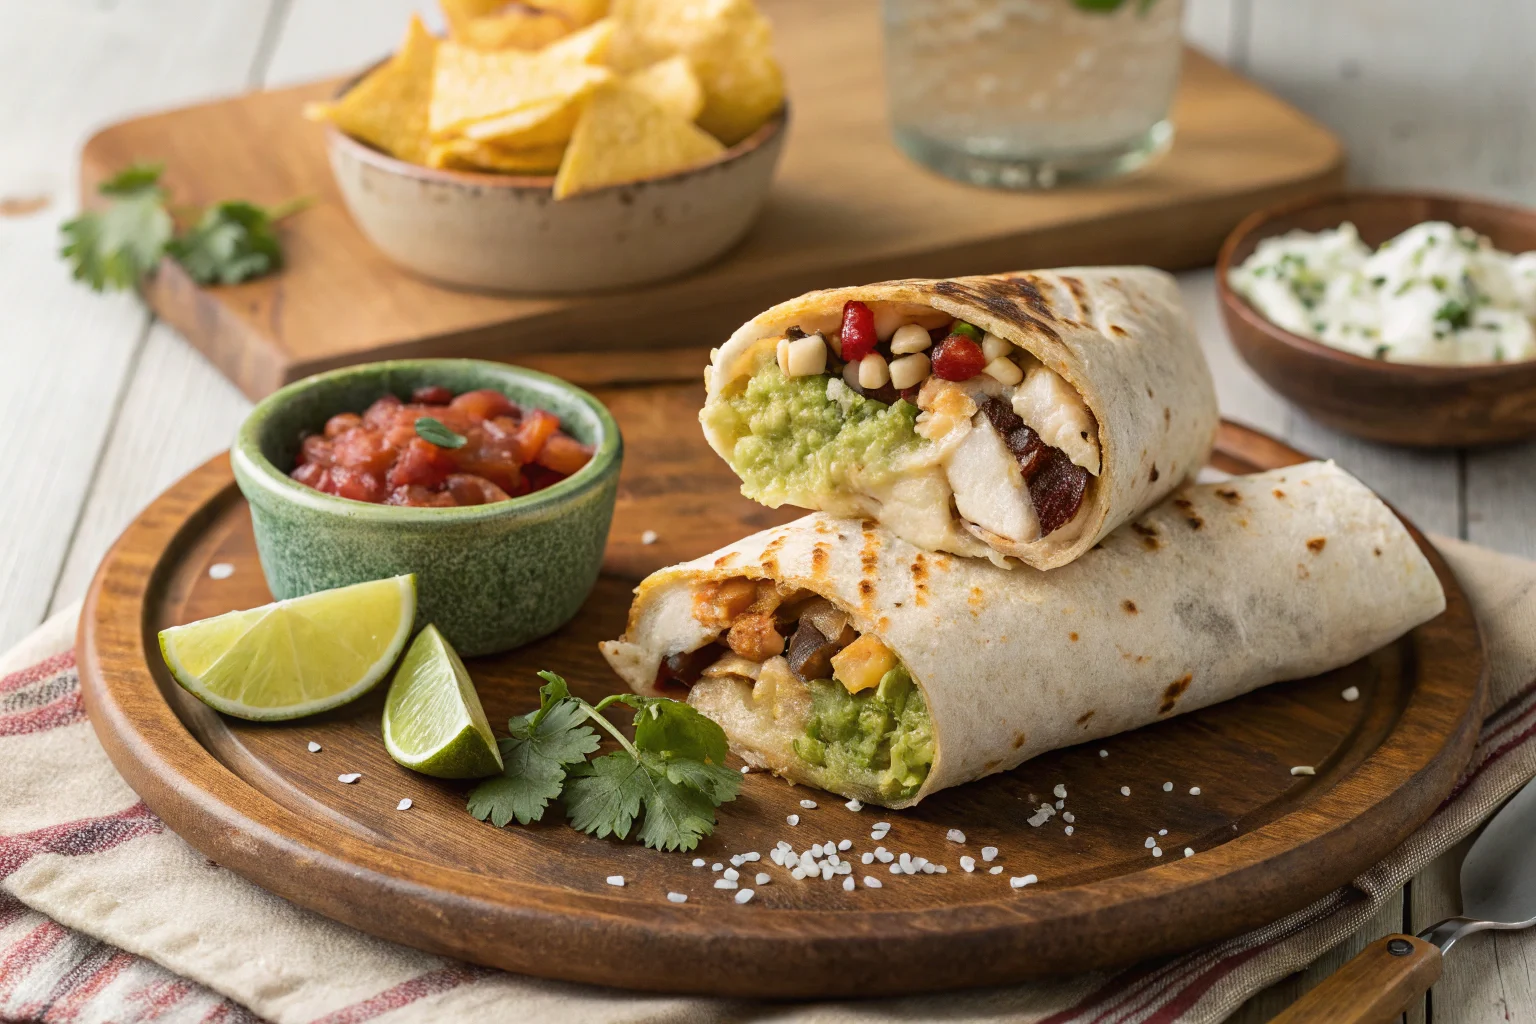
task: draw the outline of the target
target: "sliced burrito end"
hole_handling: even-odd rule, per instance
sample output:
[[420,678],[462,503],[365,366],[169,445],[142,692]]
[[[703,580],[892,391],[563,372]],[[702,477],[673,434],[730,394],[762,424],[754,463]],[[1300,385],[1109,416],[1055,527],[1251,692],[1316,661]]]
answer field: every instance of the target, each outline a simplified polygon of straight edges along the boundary
[[811,293],[769,310],[740,328],[712,357],[701,419],[706,437],[743,480],[743,494],[773,507],[788,503],[840,515],[873,518],[919,548],[1003,561],[1009,555],[1042,569],[1067,564],[1117,525],[1165,497],[1206,459],[1218,421],[1213,385],[1171,277],[1149,268],[1087,268],[935,281],[903,281]]
[[1135,728],[1241,695],[1269,683],[1315,675],[1359,659],[1444,610],[1445,597],[1434,571],[1406,528],[1369,489],[1330,463],[1311,463],[1216,484],[1191,486],[1112,533],[1074,563],[1052,571],[1002,570],[984,561],[925,552],[876,524],[816,514],[749,537],[693,562],[661,570],[641,582],[623,638],[600,645],[610,664],[637,693],[682,697],[721,725],[739,757],[789,779],[898,809],[941,789],[1008,769],[1039,753]]

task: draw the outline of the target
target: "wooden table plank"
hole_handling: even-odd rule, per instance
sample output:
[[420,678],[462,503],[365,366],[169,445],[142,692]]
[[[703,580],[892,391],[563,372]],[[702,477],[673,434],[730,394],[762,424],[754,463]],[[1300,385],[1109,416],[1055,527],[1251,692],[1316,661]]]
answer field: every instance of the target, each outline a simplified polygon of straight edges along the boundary
[[74,150],[90,127],[134,112],[237,89],[244,83],[268,13],[269,3],[211,4],[194,0],[159,0],[110,5],[78,0],[43,4],[9,3],[3,11],[0,56],[0,138],[6,139],[6,160],[0,163],[0,196],[21,202],[46,199],[47,207],[27,215],[0,217],[0,349],[6,354],[6,372],[0,379],[0,432],[7,440],[0,458],[0,476],[28,500],[0,502],[0,572],[9,598],[0,606],[0,647],[9,646],[39,621],[48,603],[129,367],[142,343],[147,319],[140,305],[125,295],[98,299],[71,282],[58,256],[57,220],[74,205]]

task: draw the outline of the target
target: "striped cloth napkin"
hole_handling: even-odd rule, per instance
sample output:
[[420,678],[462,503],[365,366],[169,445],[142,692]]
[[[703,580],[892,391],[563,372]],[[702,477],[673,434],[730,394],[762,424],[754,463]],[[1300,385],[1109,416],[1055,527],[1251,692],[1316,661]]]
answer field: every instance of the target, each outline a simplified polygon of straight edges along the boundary
[[785,1022],[923,1020],[1041,1024],[1218,1022],[1265,986],[1305,966],[1353,933],[1414,874],[1470,833],[1536,770],[1536,565],[1447,539],[1436,540],[1468,592],[1485,631],[1493,665],[1491,707],[1474,760],[1448,800],[1397,852],[1347,886],[1272,925],[1184,956],[1115,973],[1097,973],[1042,983],[929,997],[832,1003],[772,1004],[636,994],[520,977],[439,958],[376,939],[298,908],[213,864],[169,831],[116,774],[85,719],[71,646],[78,609],[61,612],[0,661],[0,964],[0,1020],[67,1022],[275,1021],[350,1024],[427,1020],[600,1022],[769,1020]]

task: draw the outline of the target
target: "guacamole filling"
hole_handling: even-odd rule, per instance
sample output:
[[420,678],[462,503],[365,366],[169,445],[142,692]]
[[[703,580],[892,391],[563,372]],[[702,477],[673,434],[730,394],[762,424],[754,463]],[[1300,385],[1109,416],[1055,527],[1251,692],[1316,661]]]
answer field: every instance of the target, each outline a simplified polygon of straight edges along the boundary
[[844,611],[809,591],[739,577],[700,585],[693,596],[693,616],[716,637],[695,650],[666,658],[658,672],[657,686],[686,686],[688,702],[722,725],[737,752],[749,761],[788,776],[851,797],[886,803],[913,797],[925,781],[935,754],[932,724],[922,692],[895,654],[876,636],[859,634]]
[[735,440],[728,461],[743,482],[742,494],[771,506],[819,500],[830,494],[878,490],[898,473],[902,458],[926,443],[914,431],[918,408],[902,398],[889,404],[863,397],[838,378],[821,376],[787,377],[767,354],[741,390],[706,409],[709,428]]
[[815,680],[810,683],[812,708],[803,734],[793,740],[793,751],[804,761],[824,770],[828,776],[850,790],[875,790],[891,800],[913,796],[925,780],[934,757],[933,729],[922,693],[914,685],[905,667],[899,664],[885,673],[876,689],[852,693],[836,680]]

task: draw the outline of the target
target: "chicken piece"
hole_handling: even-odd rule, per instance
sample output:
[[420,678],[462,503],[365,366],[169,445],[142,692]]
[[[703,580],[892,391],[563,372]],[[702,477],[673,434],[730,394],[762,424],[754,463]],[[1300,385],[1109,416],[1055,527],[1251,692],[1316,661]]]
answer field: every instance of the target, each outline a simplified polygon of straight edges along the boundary
[[947,476],[954,493],[956,509],[965,520],[995,535],[1019,543],[1034,541],[1040,536],[1040,523],[1017,460],[984,413],[976,413],[969,431],[951,453],[946,466]]
[[1038,364],[1031,367],[1012,397],[1012,409],[1025,423],[1036,431],[1046,445],[1061,449],[1076,464],[1096,476],[1100,473],[1101,457],[1096,420],[1079,393],[1058,374],[1044,366]]

